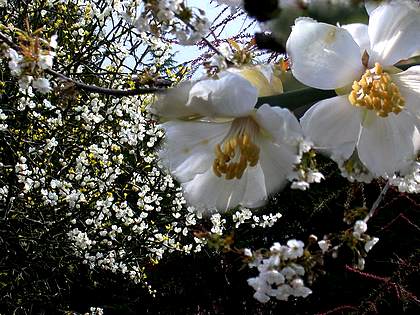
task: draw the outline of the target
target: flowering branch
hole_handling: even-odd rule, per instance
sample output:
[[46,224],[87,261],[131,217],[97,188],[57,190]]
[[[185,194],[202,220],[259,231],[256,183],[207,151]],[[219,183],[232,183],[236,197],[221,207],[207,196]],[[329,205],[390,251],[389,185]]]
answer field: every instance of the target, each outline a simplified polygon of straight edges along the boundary
[[[147,94],[159,91],[162,89],[156,87],[144,88],[139,88],[128,90],[115,89],[105,88],[94,85],[89,85],[72,79],[63,74],[48,68],[43,71],[55,77],[57,77],[65,81],[72,83],[76,87],[82,90],[94,93],[99,93],[105,95],[110,95],[119,97],[128,96]],[[21,48],[16,44],[10,40],[5,35],[0,32],[0,41],[17,51],[21,51]]]

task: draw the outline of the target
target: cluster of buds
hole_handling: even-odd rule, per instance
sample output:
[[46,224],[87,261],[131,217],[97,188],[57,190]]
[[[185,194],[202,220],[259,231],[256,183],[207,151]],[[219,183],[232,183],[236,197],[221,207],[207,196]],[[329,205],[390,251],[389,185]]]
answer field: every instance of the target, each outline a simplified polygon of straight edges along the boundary
[[313,143],[302,141],[299,147],[301,158],[300,162],[295,165],[294,173],[288,178],[292,183],[290,188],[295,189],[305,190],[309,187],[311,183],[319,183],[324,177],[322,173],[317,169],[316,157],[316,153],[312,148]]

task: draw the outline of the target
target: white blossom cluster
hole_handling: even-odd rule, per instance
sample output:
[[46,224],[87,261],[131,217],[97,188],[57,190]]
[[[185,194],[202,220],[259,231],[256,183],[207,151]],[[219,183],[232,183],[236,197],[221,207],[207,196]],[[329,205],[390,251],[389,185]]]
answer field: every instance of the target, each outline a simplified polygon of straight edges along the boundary
[[324,178],[323,174],[316,169],[313,165],[311,156],[313,144],[308,141],[301,141],[299,147],[300,155],[300,160],[295,167],[295,171],[288,179],[292,182],[291,187],[293,189],[297,189],[304,190],[308,189],[311,183],[318,183]]
[[[171,177],[161,172],[157,165],[154,149],[163,135],[143,110],[142,98],[130,98],[116,99],[106,104],[97,95],[93,95],[85,105],[74,106],[71,113],[67,112],[67,117],[63,118],[62,109],[45,100],[41,102],[33,102],[33,106],[21,106],[21,116],[25,112],[32,125],[45,124],[43,129],[38,130],[31,136],[37,141],[26,148],[14,166],[14,170],[21,188],[17,198],[21,200],[27,200],[30,206],[40,206],[62,213],[69,222],[68,238],[73,242],[75,251],[90,268],[101,268],[124,274],[135,282],[144,282],[145,272],[142,261],[156,263],[166,254],[175,250],[186,252],[201,250],[201,241],[195,242],[187,229],[197,223],[197,216],[193,210],[185,207],[185,200]],[[7,186],[1,188],[1,200],[6,198],[9,189]],[[72,146],[72,150],[67,150],[65,158],[60,153],[64,148]],[[72,135],[68,129],[74,122],[77,126]],[[32,196],[37,196],[41,203],[37,204]],[[140,249],[140,253],[133,254],[134,247]],[[30,98],[23,98],[22,103],[28,102]],[[55,161],[51,165],[43,161]]]
[[103,308],[99,307],[90,307],[89,310],[90,311],[83,314],[85,315],[104,315],[104,312]]
[[396,186],[400,192],[415,193],[419,193],[420,191],[420,164],[419,162],[415,162],[412,167],[411,169],[406,175],[402,176],[395,176],[389,179],[391,185]]
[[354,238],[360,241],[364,244],[363,248],[365,253],[358,253],[357,262],[357,263],[356,267],[361,270],[363,270],[365,265],[365,260],[364,258],[365,256],[379,240],[380,239],[376,237],[372,237],[366,234],[368,227],[366,222],[362,220],[357,220],[354,225],[352,234]]
[[[189,227],[195,225],[197,217],[194,212],[186,209],[183,197],[170,176],[163,174],[158,167],[154,151],[163,135],[144,111],[144,104],[149,102],[148,97],[139,97],[115,99],[93,94],[88,98],[64,94],[58,100],[52,93],[46,98],[39,98],[32,92],[38,88],[34,80],[24,76],[29,68],[33,70],[51,68],[54,52],[50,50],[43,50],[36,63],[26,63],[24,56],[12,49],[7,49],[8,67],[12,74],[20,78],[21,89],[17,100],[13,105],[5,104],[1,106],[0,120],[5,141],[10,142],[9,134],[18,136],[24,141],[16,143],[11,142],[18,152],[14,165],[1,161],[2,172],[16,174],[18,188],[5,184],[0,186],[0,203],[24,204],[28,211],[37,210],[47,217],[52,214],[69,223],[63,231],[73,244],[75,253],[91,268],[100,268],[123,274],[134,281],[146,285],[144,265],[156,263],[167,253],[175,250],[186,252],[201,250],[202,240],[195,240],[188,232]],[[77,4],[78,22],[62,31],[69,39],[68,45],[74,44],[81,49],[73,52],[83,54],[86,47],[78,44],[86,39],[85,27],[100,9],[94,1],[72,1]],[[116,41],[109,49],[119,58],[126,59],[130,53]],[[46,4],[58,10],[62,10],[63,1],[50,1]],[[65,61],[68,52],[60,46],[57,57]],[[78,66],[75,72],[84,73],[88,67]],[[56,46],[55,35],[49,44],[50,48]],[[98,33],[98,39],[104,39],[106,35]],[[120,88],[125,81],[120,81],[115,84]],[[24,80],[33,84],[21,86]],[[110,5],[116,5],[117,1],[109,1]],[[11,200],[8,193],[13,190]]]
[[8,117],[5,112],[4,113],[2,109],[0,109],[0,131],[4,131],[7,130],[8,125],[7,124],[5,121],[6,121]]
[[236,228],[243,224],[249,224],[253,228],[259,227],[263,228],[272,227],[282,216],[280,212],[275,213],[271,213],[259,215],[256,214],[249,209],[241,206],[232,216],[232,220]]
[[51,91],[51,85],[49,79],[45,78],[44,69],[51,69],[53,65],[53,59],[56,54],[54,50],[57,46],[57,36],[53,35],[46,49],[41,49],[41,47],[30,47],[34,50],[29,55],[28,53],[24,54],[19,53],[11,47],[5,51],[5,55],[9,60],[9,68],[12,75],[18,78],[19,86],[22,90],[24,90],[31,86],[35,90],[43,94],[47,93]]
[[172,36],[180,45],[192,45],[198,42],[207,32],[209,28],[209,22],[203,10],[196,10],[187,6],[186,1],[180,0],[166,0],[162,1],[145,1],[141,7],[135,5],[136,1],[126,1],[124,8],[117,10],[125,20],[132,24],[137,30],[143,34],[152,34],[157,37],[168,36]]
[[259,302],[264,303],[269,301],[271,296],[279,300],[287,301],[290,296],[301,297],[305,298],[313,292],[307,287],[306,287],[302,278],[305,274],[305,268],[300,264],[295,261],[304,255],[304,243],[294,239],[287,241],[287,245],[280,245],[280,243],[274,243],[270,249],[269,256],[265,259],[260,253],[252,253],[250,249],[245,249],[244,254],[252,259],[248,266],[257,268],[259,272],[259,276],[248,279],[248,283],[255,291],[254,296]]

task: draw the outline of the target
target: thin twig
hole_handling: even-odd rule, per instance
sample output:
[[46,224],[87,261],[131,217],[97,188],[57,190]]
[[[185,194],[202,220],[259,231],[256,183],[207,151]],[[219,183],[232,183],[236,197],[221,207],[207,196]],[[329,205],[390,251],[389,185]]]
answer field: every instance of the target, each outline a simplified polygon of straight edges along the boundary
[[383,188],[377,199],[376,199],[369,212],[364,219],[364,222],[368,222],[369,219],[373,216],[379,205],[381,201],[382,201],[390,186],[390,182],[388,180],[387,182]]
[[[234,63],[230,60],[215,46],[204,36],[202,36],[202,41],[212,50],[218,55],[224,58],[227,64],[230,65],[234,65]],[[181,21],[189,28],[195,32],[197,32],[197,30],[190,22],[186,21],[185,21],[176,13],[175,12],[175,16]]]
[[[147,88],[139,88],[127,90],[105,88],[94,85],[89,85],[72,79],[63,74],[58,72],[51,69],[45,69],[44,71],[49,74],[53,76],[61,79],[65,81],[70,82],[75,85],[79,89],[94,93],[98,93],[106,95],[118,96],[118,97],[139,95],[152,93],[157,92],[163,89],[155,87]],[[21,50],[19,46],[10,40],[5,35],[0,32],[0,41],[6,44],[10,47],[17,51]]]

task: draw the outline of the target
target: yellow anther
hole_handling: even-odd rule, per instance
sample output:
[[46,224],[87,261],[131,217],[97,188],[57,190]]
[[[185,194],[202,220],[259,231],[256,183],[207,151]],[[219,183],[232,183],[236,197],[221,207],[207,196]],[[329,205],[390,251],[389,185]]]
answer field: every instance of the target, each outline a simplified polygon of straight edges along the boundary
[[222,175],[222,174],[219,170],[218,160],[217,162],[216,158],[213,163],[213,171],[217,177],[221,177]]
[[383,71],[382,66],[378,63],[376,63],[374,68],[366,71],[359,81],[353,81],[352,90],[348,97],[349,100],[352,105],[376,111],[377,115],[383,117],[387,117],[390,112],[397,114],[402,110],[405,104],[405,100],[401,94],[397,85],[393,83],[389,74]]
[[[213,162],[213,170],[216,176],[221,177],[224,175],[225,179],[229,180],[235,178],[240,180],[248,166],[252,167],[258,165],[260,148],[253,142],[253,133],[258,132],[259,126],[250,118],[237,118],[238,122],[232,124],[232,128],[233,130],[229,137],[225,139],[223,143],[215,145],[215,159]],[[246,126],[243,128],[242,124]]]

